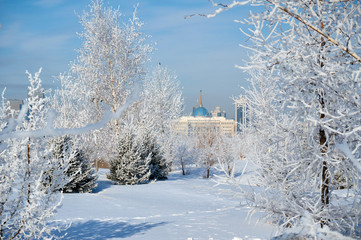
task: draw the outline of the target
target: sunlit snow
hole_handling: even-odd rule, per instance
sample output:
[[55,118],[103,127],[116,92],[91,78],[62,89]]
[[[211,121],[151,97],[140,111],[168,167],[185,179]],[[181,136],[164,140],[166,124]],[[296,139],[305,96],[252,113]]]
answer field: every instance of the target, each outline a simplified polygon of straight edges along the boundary
[[63,204],[55,218],[57,224],[66,223],[72,223],[70,228],[66,230],[65,239],[189,239],[270,239],[275,230],[272,225],[265,223],[256,223],[260,213],[256,213],[249,221],[247,217],[249,208],[241,205],[240,200],[234,197],[234,193],[229,186],[215,186],[215,182],[210,179],[202,179],[199,173],[194,173],[184,177],[178,172],[170,174],[169,180],[154,182],[149,184],[128,186],[122,185],[113,185],[105,176],[106,170],[101,170],[97,188],[94,193],[84,194],[64,194]]

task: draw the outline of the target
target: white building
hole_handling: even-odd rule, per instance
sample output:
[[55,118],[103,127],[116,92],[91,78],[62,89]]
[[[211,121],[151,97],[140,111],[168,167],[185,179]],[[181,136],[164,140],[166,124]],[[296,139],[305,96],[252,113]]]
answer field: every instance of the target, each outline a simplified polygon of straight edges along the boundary
[[214,114],[209,114],[208,110],[202,105],[202,90],[200,93],[200,101],[199,105],[193,108],[192,116],[183,116],[178,120],[174,122],[174,129],[177,134],[184,134],[190,136],[196,135],[199,132],[208,130],[211,128],[220,133],[233,136],[235,132],[235,120],[225,119],[225,112],[220,110],[220,107],[217,107],[215,111],[211,112]]

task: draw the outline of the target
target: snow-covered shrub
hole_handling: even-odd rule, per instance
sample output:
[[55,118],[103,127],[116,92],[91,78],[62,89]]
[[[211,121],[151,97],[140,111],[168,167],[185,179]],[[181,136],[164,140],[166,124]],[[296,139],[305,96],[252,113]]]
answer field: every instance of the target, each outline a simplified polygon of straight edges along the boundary
[[71,176],[71,180],[63,187],[63,192],[70,193],[83,193],[90,192],[98,185],[96,184],[97,176],[95,170],[83,151],[79,149],[74,149],[71,156],[73,156],[69,160],[69,166],[66,173],[67,176]]

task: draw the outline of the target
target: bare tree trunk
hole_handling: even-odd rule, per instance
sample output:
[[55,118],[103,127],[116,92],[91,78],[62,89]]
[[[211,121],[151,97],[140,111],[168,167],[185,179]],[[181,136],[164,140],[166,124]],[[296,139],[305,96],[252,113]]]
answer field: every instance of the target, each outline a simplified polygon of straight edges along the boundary
[[185,175],[185,171],[184,166],[185,165],[182,157],[181,159],[181,165],[182,171],[182,175]]
[[[27,168],[28,166],[27,171],[27,176],[30,180],[30,174],[31,176],[30,169],[30,140],[29,138],[29,142],[27,146],[27,161],[28,165]],[[28,186],[28,192],[27,201],[29,205],[30,203],[30,195],[31,191],[30,186],[31,188],[30,183],[29,181]]]
[[[27,145],[27,165],[28,163],[27,170],[27,179],[30,179],[31,172],[30,171],[30,156],[31,158],[30,151],[30,137],[29,139],[29,143]],[[21,220],[22,224],[21,225],[18,229],[16,233],[9,239],[15,239],[20,234],[21,230],[23,227],[25,223],[24,220]],[[27,198],[27,202],[30,206],[30,200],[31,188],[30,181],[28,183]]]
[[[323,157],[321,175],[321,210],[323,210],[328,206],[330,201],[329,190],[330,176],[328,172],[329,171],[328,169],[327,162],[325,158],[327,154],[328,146],[325,130],[320,125],[319,134],[321,156]],[[323,110],[324,112],[325,106],[324,92],[322,91],[320,92],[319,93],[319,101],[322,112]],[[325,39],[321,36],[321,52],[326,44],[326,43]],[[328,220],[324,218],[321,217],[321,227],[322,227],[327,224]],[[324,58],[320,52],[320,64],[321,68],[324,67],[324,61],[323,63]],[[325,118],[325,114],[321,113],[320,116],[320,120],[324,119]],[[321,29],[323,29],[324,25],[322,21],[321,22]]]
[[[322,180],[321,185],[321,204],[322,204],[321,208],[322,210],[328,206],[330,201],[329,190],[330,176],[328,171],[329,171],[326,160],[323,160],[322,164],[321,179]],[[327,152],[328,146],[328,145],[325,132],[320,126],[319,134],[320,136],[320,140],[321,154],[324,158]],[[322,227],[327,224],[328,220],[324,218],[321,218],[321,227]],[[325,117],[321,114],[321,119]]]

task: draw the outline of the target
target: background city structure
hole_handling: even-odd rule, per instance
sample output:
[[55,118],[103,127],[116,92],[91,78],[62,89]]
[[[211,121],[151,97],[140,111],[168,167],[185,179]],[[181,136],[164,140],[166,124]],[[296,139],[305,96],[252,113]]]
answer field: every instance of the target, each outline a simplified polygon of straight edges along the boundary
[[235,117],[236,131],[239,132],[244,132],[244,130],[248,127],[249,123],[249,105],[246,98],[242,97],[239,98],[234,101],[235,107]]
[[222,111],[220,107],[216,107],[216,109],[210,113],[208,111],[203,105],[202,100],[202,91],[200,91],[200,95],[199,102],[196,107],[193,107],[193,111],[191,116],[184,116],[182,117],[174,123],[174,128],[176,133],[191,136],[193,136],[204,131],[208,131],[211,129],[221,134],[229,135],[233,136],[235,133],[235,121],[232,119],[225,119],[226,111]]

